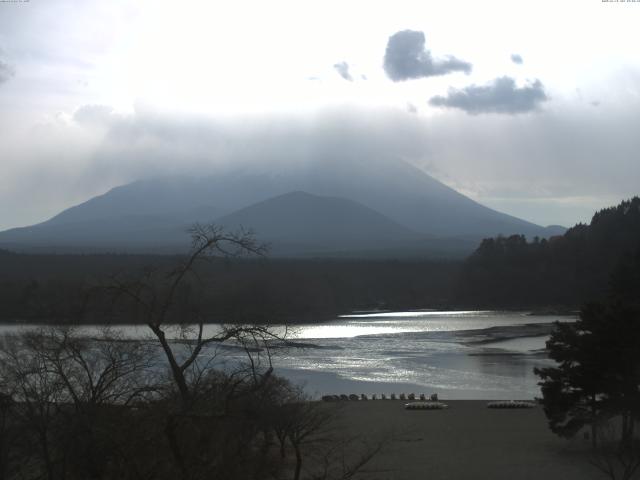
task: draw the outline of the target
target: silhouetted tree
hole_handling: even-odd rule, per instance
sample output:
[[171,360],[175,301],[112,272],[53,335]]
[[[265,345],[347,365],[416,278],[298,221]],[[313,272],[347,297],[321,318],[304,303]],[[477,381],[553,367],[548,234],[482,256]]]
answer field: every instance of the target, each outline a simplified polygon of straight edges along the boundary
[[552,432],[564,437],[572,437],[586,425],[590,425],[592,430],[592,439],[595,445],[597,422],[601,414],[606,387],[604,366],[600,355],[597,335],[600,330],[600,324],[594,325],[589,321],[592,317],[583,310],[580,320],[574,324],[570,323],[558,323],[547,344],[550,358],[558,362],[558,367],[536,368],[535,373],[541,377],[542,402]]
[[560,307],[576,308],[583,303],[601,298],[606,293],[608,277],[622,256],[630,254],[640,243],[640,197],[634,197],[615,206],[595,213],[589,225],[579,224],[566,231],[564,235],[552,237],[546,240],[528,242],[522,235],[502,236],[483,240],[477,250],[466,260],[458,281],[457,296],[459,301],[476,306],[505,308]]
[[619,433],[612,421],[600,422],[597,427],[599,443],[593,450],[589,457],[590,463],[605,475],[612,480],[631,480],[640,468],[640,439],[636,438],[630,443],[621,444],[619,440]]
[[[257,243],[251,232],[227,233],[221,226],[196,224],[190,231],[192,238],[191,251],[184,261],[168,271],[148,269],[138,278],[123,278],[117,275],[108,288],[116,294],[116,298],[123,298],[133,303],[140,317],[156,338],[166,358],[172,378],[180,397],[183,410],[188,411],[194,399],[193,388],[198,385],[197,377],[201,370],[198,361],[203,349],[209,345],[233,340],[245,347],[250,343],[257,347],[261,341],[274,336],[268,327],[260,325],[237,325],[225,326],[212,334],[205,336],[204,327],[205,321],[199,308],[198,298],[192,299],[194,285],[188,281],[198,281],[197,268],[198,263],[212,256],[233,257],[246,254],[263,255],[266,247]],[[171,342],[167,332],[176,333],[177,327],[181,342],[177,345]],[[251,361],[250,349],[245,348]],[[266,373],[273,371],[270,365]],[[257,381],[258,375],[252,377]],[[185,354],[185,344],[188,349]]]
[[45,477],[50,480],[68,478],[98,478],[114,460],[122,443],[116,445],[121,415],[114,415],[114,407],[122,414],[130,404],[147,399],[154,376],[148,364],[153,358],[145,343],[123,341],[121,337],[106,330],[92,339],[79,336],[72,329],[50,327],[2,338],[0,342],[0,375],[3,389],[11,393],[12,402],[4,420],[6,425],[18,435],[13,434],[13,470],[24,468],[19,478],[32,478]]
[[613,417],[621,417],[620,443],[623,448],[629,448],[634,440],[634,425],[640,418],[640,311],[640,277],[635,269],[639,264],[636,253],[634,262],[621,264],[612,275],[612,290],[606,301],[587,304],[582,308],[578,322],[558,324],[547,344],[550,357],[558,362],[558,366],[535,370],[542,380],[543,404],[552,430],[562,436],[570,437],[585,425],[591,425],[595,442],[597,425]]
[[4,385],[0,385],[0,480],[4,480],[8,478],[9,460],[11,450],[11,446],[14,441],[12,433],[13,427],[10,423],[10,414],[15,405],[13,398],[9,395],[1,392]]

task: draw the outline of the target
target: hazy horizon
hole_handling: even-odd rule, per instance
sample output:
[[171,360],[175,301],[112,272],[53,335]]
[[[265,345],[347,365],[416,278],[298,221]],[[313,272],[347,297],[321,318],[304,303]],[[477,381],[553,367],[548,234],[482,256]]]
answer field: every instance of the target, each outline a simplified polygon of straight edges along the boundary
[[310,162],[338,161],[342,158],[401,158],[483,205],[543,226],[557,224],[567,227],[590,220],[593,212],[638,194],[640,138],[633,131],[640,109],[640,54],[637,49],[640,4],[578,1],[514,4],[506,1],[464,2],[451,5],[408,1],[372,5],[366,2],[238,2],[221,7],[197,1],[184,8],[174,2],[75,2],[0,2],[0,230],[37,223],[116,186],[142,178],[170,175],[200,175],[233,168],[269,175],[275,165],[301,169]]

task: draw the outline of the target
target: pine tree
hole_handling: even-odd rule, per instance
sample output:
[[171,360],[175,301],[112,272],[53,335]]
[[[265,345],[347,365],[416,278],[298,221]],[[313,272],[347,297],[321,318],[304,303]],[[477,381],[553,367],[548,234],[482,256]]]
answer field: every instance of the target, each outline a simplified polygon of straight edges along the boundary
[[640,250],[632,257],[626,258],[612,274],[610,295],[605,301],[586,304],[581,310],[579,320],[574,323],[558,323],[547,344],[550,357],[559,364],[555,367],[534,370],[541,378],[542,402],[552,431],[564,437],[570,437],[589,424],[592,429],[594,444],[597,422],[620,416],[622,424],[620,441],[622,445],[632,442],[634,425],[640,418]]

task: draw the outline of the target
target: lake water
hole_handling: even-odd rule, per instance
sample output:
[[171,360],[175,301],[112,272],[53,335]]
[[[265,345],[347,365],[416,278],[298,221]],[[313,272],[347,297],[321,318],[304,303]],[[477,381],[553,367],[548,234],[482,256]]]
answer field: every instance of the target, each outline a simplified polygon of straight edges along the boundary
[[349,393],[365,394],[436,393],[442,398],[457,399],[530,399],[541,395],[533,368],[553,365],[543,350],[548,334],[539,335],[530,325],[573,320],[562,316],[532,316],[525,313],[478,311],[461,312],[400,312],[348,316],[320,325],[299,327],[298,337],[311,348],[298,349],[279,355],[275,362],[283,374],[295,381],[304,383],[308,392],[313,395]]
[[[439,393],[440,398],[459,399],[530,399],[541,395],[532,368],[553,365],[542,349],[549,334],[544,325],[556,321],[572,321],[570,317],[548,315],[532,316],[524,312],[466,311],[423,311],[363,314],[344,316],[330,322],[289,328],[288,334],[299,348],[275,349],[274,364],[276,372],[304,386],[309,394],[316,397],[326,394],[354,393],[361,394]],[[141,339],[149,334],[144,326],[124,326],[125,336]],[[16,326],[0,326],[0,334],[16,330]],[[231,359],[239,353],[231,350],[223,354]],[[208,332],[220,330],[218,325],[207,325]],[[84,327],[84,331],[90,335],[98,327]],[[204,351],[205,356],[214,353]]]

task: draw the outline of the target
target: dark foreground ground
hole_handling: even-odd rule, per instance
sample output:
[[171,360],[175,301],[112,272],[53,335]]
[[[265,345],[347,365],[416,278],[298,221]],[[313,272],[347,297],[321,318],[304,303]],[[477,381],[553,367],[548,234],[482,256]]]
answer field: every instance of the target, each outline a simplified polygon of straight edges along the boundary
[[404,401],[377,400],[364,402],[344,402],[340,416],[348,435],[361,435],[373,441],[379,437],[387,439],[386,445],[356,478],[365,479],[487,479],[584,480],[604,478],[589,462],[588,452],[589,442],[581,437],[570,441],[558,438],[548,428],[542,408],[505,410],[487,409],[485,401],[443,401],[449,405],[449,410],[408,411],[403,408]]

